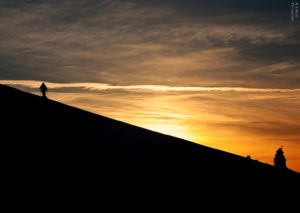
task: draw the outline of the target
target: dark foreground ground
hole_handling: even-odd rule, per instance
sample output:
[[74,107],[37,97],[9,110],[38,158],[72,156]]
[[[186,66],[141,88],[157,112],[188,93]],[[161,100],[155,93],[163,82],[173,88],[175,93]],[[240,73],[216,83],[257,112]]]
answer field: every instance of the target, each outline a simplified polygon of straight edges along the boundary
[[299,174],[291,171],[279,171],[272,166],[247,159],[243,157],[210,148],[127,124],[20,91],[0,84],[0,116],[1,120],[0,167],[0,207],[3,212],[115,212],[226,212],[253,212],[282,210],[287,213],[293,207],[299,208],[299,188],[300,178]]

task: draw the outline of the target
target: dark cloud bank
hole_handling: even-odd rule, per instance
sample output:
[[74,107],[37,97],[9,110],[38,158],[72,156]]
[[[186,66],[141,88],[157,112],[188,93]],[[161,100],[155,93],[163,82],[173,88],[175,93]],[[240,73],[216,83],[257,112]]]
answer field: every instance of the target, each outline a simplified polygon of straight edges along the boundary
[[98,1],[94,0],[84,1],[16,1],[9,0],[0,2],[0,38],[1,42],[0,57],[0,79],[13,79],[44,80],[56,82],[95,82],[110,83],[114,85],[151,84],[182,86],[234,86],[268,88],[298,88],[300,80],[299,64],[300,46],[300,37],[299,19],[292,23],[290,19],[290,5],[288,1],[257,1],[239,1],[235,0],[221,1],[198,1],[194,0],[182,1],[176,0],[128,1],[108,0]]

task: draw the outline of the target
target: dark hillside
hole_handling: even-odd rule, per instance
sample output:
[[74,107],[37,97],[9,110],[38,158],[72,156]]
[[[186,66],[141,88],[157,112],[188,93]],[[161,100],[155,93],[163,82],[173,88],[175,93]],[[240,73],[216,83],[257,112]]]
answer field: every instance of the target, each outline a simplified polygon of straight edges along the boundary
[[0,160],[0,175],[1,207],[7,212],[142,212],[191,212],[205,210],[205,212],[220,211],[256,211],[260,209],[286,209],[297,205],[300,179],[299,174],[289,170],[281,171],[269,165],[247,159],[243,157],[207,147],[177,138],[161,134],[88,112],[2,85],[0,85],[0,103],[1,131]]

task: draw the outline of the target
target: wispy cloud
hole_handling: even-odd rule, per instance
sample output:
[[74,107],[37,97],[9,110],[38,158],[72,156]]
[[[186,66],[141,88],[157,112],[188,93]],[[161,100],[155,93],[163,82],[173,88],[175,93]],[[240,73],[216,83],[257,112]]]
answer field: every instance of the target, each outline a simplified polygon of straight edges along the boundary
[[[151,4],[138,1],[105,0],[101,1],[37,1],[33,4],[19,3],[12,4],[8,1],[0,9],[0,23],[2,47],[0,51],[0,79],[12,79],[45,80],[55,82],[96,82],[117,85],[146,85],[238,87],[255,87],[264,88],[273,87],[275,83],[277,88],[296,88],[300,77],[299,71],[300,65],[297,60],[300,48],[296,28],[283,23],[282,10],[275,11],[278,1],[271,6],[273,13],[267,10],[264,1],[258,4],[267,11],[255,10],[256,1],[246,7],[238,3],[224,3],[217,1],[197,3],[189,1],[182,2],[178,1],[151,1]],[[275,67],[283,63],[287,64],[287,68]],[[237,11],[237,4],[243,9]],[[278,74],[270,73],[271,68]],[[253,72],[259,68],[261,72]]]
[[[227,92],[225,91],[248,92],[300,92],[300,88],[295,89],[291,89],[257,88],[230,87],[178,87],[174,86],[154,85],[133,85],[123,86],[113,85],[102,83],[87,83],[89,82],[81,83],[59,83],[45,82],[48,87],[53,89],[70,88],[81,88],[89,90],[100,90],[98,91],[105,90],[140,90],[163,91],[174,91],[181,92],[187,91],[191,92],[196,91],[194,92],[200,91],[198,92],[205,91],[222,91]],[[40,87],[41,81],[19,80],[0,80],[0,84],[10,85],[14,85],[31,88],[32,89],[36,89]]]

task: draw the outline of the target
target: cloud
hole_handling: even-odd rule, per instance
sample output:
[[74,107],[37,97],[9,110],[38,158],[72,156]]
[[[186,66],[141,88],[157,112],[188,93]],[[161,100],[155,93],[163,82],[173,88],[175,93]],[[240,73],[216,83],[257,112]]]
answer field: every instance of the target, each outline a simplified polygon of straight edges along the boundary
[[[154,85],[133,85],[123,86],[113,85],[102,83],[59,83],[45,82],[48,88],[54,89],[81,88],[87,90],[94,90],[98,91],[109,90],[139,90],[160,91],[164,91],[187,92],[185,91],[192,92],[218,91],[227,92],[273,92],[271,93],[278,92],[300,92],[300,88],[298,89],[286,89],[254,88],[232,87],[178,87],[174,86]],[[30,89],[35,89],[39,88],[41,81],[15,80],[0,80],[0,84],[16,86],[26,87]]]
[[[266,88],[273,87],[275,81],[278,88],[296,88],[299,77],[299,64],[297,60],[299,45],[297,23],[292,26],[286,16],[290,12],[281,7],[284,3],[280,1],[275,1],[270,5],[263,1],[258,5],[258,1],[240,3],[239,1],[183,1],[148,1],[147,3],[139,1],[106,1],[15,1],[5,1],[0,10],[0,37],[3,46],[0,51],[0,79],[31,80],[43,80],[55,82],[95,82],[116,85],[158,85],[181,86],[252,87]],[[282,70],[280,76],[272,74],[268,68],[284,63],[288,65],[288,70]],[[262,67],[261,72],[253,72]]]

